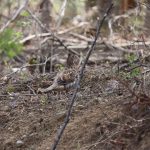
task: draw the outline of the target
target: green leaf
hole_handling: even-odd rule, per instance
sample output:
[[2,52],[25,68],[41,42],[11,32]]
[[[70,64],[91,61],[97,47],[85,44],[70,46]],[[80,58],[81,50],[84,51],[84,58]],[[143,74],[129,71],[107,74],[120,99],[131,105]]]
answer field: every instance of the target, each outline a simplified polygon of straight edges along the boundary
[[25,11],[22,11],[20,15],[23,17],[28,17],[30,15],[27,11],[23,10]]

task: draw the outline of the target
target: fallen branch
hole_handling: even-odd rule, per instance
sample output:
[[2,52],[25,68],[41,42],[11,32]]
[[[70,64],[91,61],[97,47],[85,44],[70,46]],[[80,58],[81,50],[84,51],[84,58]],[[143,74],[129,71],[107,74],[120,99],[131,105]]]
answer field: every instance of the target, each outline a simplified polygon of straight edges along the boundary
[[79,34],[75,33],[70,33],[70,35],[71,35],[82,40],[89,42],[93,42],[93,40],[92,39]]
[[[145,48],[145,44],[142,42],[143,43],[139,42],[141,43],[129,44],[124,43],[126,44],[114,44],[106,42],[103,42],[103,44],[107,47],[112,50],[113,49],[117,51],[117,50],[122,52],[129,53],[134,53],[141,52],[140,48],[138,48],[138,51],[137,48],[138,47],[141,47],[141,50],[143,45]],[[147,42],[147,44],[150,44],[150,42]],[[132,48],[129,48],[130,47]]]
[[[43,33],[39,34],[34,34],[30,35],[19,41],[22,45],[23,44],[30,40],[31,40],[38,37],[48,37],[52,35],[51,33]],[[60,31],[56,34],[59,35],[65,34],[72,31],[73,30],[83,26],[87,24],[85,23],[81,23],[83,24],[80,24],[74,27],[72,27],[63,31]],[[90,40],[91,43],[92,39],[91,39],[87,39]]]
[[51,33],[41,33],[43,34],[38,34],[34,35],[36,34],[30,35],[27,37],[19,41],[19,43],[23,44],[30,40],[31,40],[38,37],[46,37],[51,36]]

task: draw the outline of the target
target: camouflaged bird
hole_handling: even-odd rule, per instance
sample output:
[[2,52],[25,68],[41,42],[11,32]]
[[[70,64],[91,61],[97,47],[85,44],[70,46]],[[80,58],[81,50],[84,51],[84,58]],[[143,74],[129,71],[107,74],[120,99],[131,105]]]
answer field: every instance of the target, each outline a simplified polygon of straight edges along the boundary
[[75,86],[75,81],[77,77],[77,71],[74,69],[67,69],[69,70],[65,70],[58,73],[57,74],[54,80],[52,85],[47,88],[43,89],[44,88],[39,88],[38,91],[39,92],[45,93],[53,90],[62,90],[72,88]]
[[39,87],[38,92],[48,92],[52,90],[61,90],[73,88],[75,87],[75,82],[78,75],[78,73],[80,65],[80,61],[81,61],[79,57],[80,56],[76,56],[78,55],[72,52],[70,52],[69,51],[68,56],[66,63],[66,69],[58,73],[57,74],[54,80],[52,85],[45,89],[40,88]]

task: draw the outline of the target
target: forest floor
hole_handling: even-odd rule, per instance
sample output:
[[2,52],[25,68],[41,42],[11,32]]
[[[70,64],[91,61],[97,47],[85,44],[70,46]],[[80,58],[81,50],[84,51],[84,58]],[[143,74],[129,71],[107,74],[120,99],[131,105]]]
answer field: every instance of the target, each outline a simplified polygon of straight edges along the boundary
[[[150,100],[149,96],[143,94],[139,89],[139,85],[135,82],[138,77],[135,80],[131,79],[126,80],[119,77],[114,71],[114,67],[118,63],[112,63],[108,60],[102,60],[101,62],[88,64],[86,68],[80,90],[77,95],[70,121],[62,137],[57,150],[150,150]],[[20,72],[15,73],[7,77],[1,77],[0,84],[0,150],[46,150],[50,149],[60,128],[64,121],[70,102],[71,97],[74,89],[58,91],[51,91],[47,93],[38,94],[36,90],[40,87],[47,87],[52,83],[57,72],[51,73],[45,75],[39,74],[31,74],[26,68]],[[91,58],[99,57],[96,59],[100,61],[100,56],[99,51],[95,51]],[[136,94],[129,89],[134,86]]]

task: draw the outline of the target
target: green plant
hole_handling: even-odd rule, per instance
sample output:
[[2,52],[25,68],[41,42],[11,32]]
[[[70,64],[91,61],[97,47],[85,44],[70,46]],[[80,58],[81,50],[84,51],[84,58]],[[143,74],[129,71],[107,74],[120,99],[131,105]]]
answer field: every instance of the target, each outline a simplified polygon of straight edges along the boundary
[[140,68],[136,68],[134,69],[130,72],[130,76],[133,77],[137,77],[140,73]]
[[16,32],[12,29],[9,28],[5,30],[0,34],[0,57],[5,56],[9,58],[10,59],[14,57],[22,51],[23,45],[19,43],[19,38],[20,38],[22,34],[20,32]]
[[133,63],[134,61],[138,59],[136,55],[134,54],[128,54],[126,55],[125,56],[125,57],[129,63]]
[[122,76],[129,79],[136,77],[140,75],[140,71],[141,72],[139,67],[136,67],[135,61],[139,60],[138,59],[138,57],[134,54],[129,54],[125,56],[127,61],[128,61],[129,65],[129,68],[134,68],[129,70],[131,71],[127,72],[122,71],[124,72],[121,72],[121,74]]
[[29,17],[30,16],[29,12],[28,12],[24,10],[25,11],[22,11],[20,15],[23,17]]

